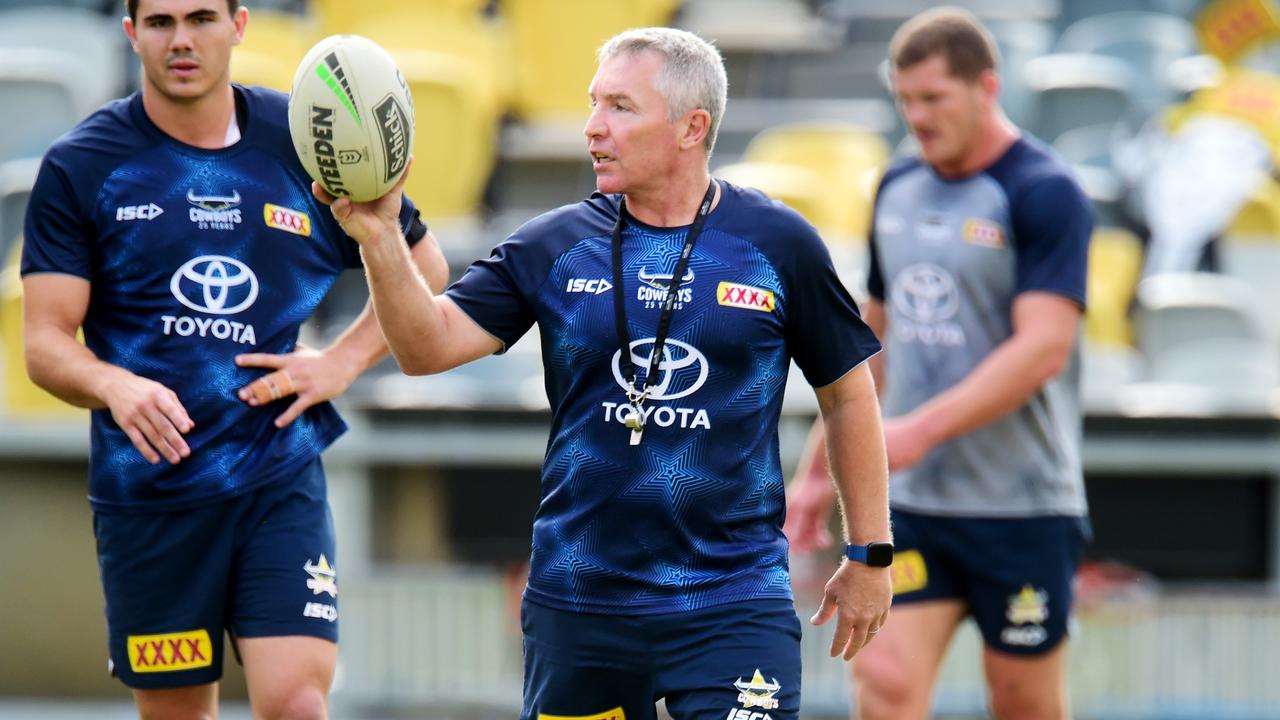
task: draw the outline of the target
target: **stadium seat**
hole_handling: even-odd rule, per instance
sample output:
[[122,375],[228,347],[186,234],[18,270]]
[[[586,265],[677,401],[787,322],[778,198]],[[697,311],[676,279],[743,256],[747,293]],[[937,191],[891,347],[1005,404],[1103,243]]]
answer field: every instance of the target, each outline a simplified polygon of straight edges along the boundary
[[1161,384],[1174,384],[1210,389],[1220,396],[1226,405],[1246,406],[1262,398],[1280,382],[1276,345],[1264,329],[1256,296],[1248,285],[1239,279],[1210,273],[1168,273],[1143,280],[1138,287],[1135,323],[1138,346],[1146,359],[1149,382]]
[[1086,337],[1082,342],[1081,363],[1081,399],[1084,412],[1092,414],[1111,414],[1119,408],[1119,399],[1126,388],[1143,380],[1143,362],[1141,354],[1135,348],[1107,343],[1097,343]]
[[78,114],[82,116],[126,92],[128,66],[134,59],[118,20],[123,8],[110,16],[84,8],[69,7],[47,4],[42,7],[26,7],[0,11],[0,49],[53,52],[67,57],[74,63],[74,73],[67,78],[74,92]]
[[413,96],[416,122],[413,145],[414,163],[404,190],[414,201],[429,223],[438,218],[471,215],[479,211],[484,188],[492,171],[496,149],[498,118],[484,97],[476,89],[481,83],[476,68],[457,56],[425,51],[398,50],[396,58]]
[[24,158],[0,163],[0,258],[7,258],[21,235],[25,216],[25,210],[41,161],[37,158]]
[[355,26],[363,22],[399,18],[410,30],[418,35],[422,44],[429,44],[437,29],[431,24],[420,24],[419,20],[449,16],[480,16],[489,4],[489,0],[418,0],[414,3],[398,0],[310,0],[311,13],[320,23],[324,35],[352,33]]
[[1157,12],[1123,11],[1106,13],[1080,19],[1064,30],[1056,45],[1056,51],[1062,53],[1091,53],[1114,58],[1126,63],[1132,71],[1137,81],[1132,87],[1136,104],[1146,114],[1153,113],[1177,98],[1167,70],[1172,62],[1198,53],[1198,42],[1194,27],[1184,18]]
[[298,65],[309,49],[320,37],[320,26],[315,20],[289,13],[253,9],[243,42],[233,51],[231,59],[231,77],[234,82],[249,85],[260,85],[288,93]]
[[18,158],[42,156],[52,141],[75,125],[84,115],[84,97],[78,94],[78,62],[68,54],[47,50],[28,50],[0,48],[0,108],[23,108],[23,112],[8,114],[4,133],[0,133],[0,162]]
[[1000,101],[1005,112],[1016,125],[1029,128],[1034,119],[1034,96],[1027,84],[1024,74],[1018,70],[1031,59],[1046,54],[1052,49],[1054,38],[1053,28],[1045,21],[1026,19],[987,22],[997,44],[1000,54],[1001,84]]
[[473,13],[458,13],[436,5],[408,6],[395,15],[373,14],[352,21],[345,31],[365,36],[383,46],[399,61],[404,54],[423,52],[453,56],[468,65],[472,92],[484,107],[486,113],[497,117],[506,113],[511,103],[515,85],[512,56],[511,37],[504,23]]
[[1098,225],[1114,225],[1121,221],[1121,204],[1126,192],[1125,184],[1112,163],[1112,148],[1117,144],[1119,125],[1105,123],[1070,129],[1058,136],[1052,143],[1054,149],[1071,165],[1087,195],[1093,201],[1096,211]]
[[596,67],[596,50],[610,37],[628,28],[668,24],[678,4],[675,0],[646,0],[627,2],[598,2],[591,0],[505,0],[501,6],[512,30],[516,61],[514,67],[517,76],[515,111],[522,120],[581,123],[588,111],[588,87]]
[[868,236],[872,202],[876,185],[890,157],[890,150],[881,135],[856,125],[841,123],[798,123],[771,128],[761,132],[750,141],[742,159],[754,163],[778,164],[807,169],[817,180],[817,193],[812,201],[818,207],[815,225],[835,239],[864,239]]
[[1237,242],[1250,240],[1268,242],[1280,242],[1280,184],[1268,177],[1264,177],[1254,188],[1247,200],[1223,235],[1232,238]]
[[1092,125],[1113,124],[1127,118],[1132,110],[1131,90],[1134,79],[1130,67],[1120,60],[1099,55],[1070,53],[1055,53],[1032,59],[1024,65],[1024,77],[1034,96],[1034,121],[1030,129],[1049,143],[1068,130]]
[[32,383],[27,375],[24,354],[22,292],[19,263],[20,241],[5,256],[5,262],[0,267],[0,349],[0,368],[4,384],[0,389],[0,396],[3,400],[3,414],[15,418],[32,419],[68,417],[84,412],[61,401]]
[[1117,227],[1100,227],[1095,232],[1090,240],[1085,322],[1085,335],[1094,345],[1130,347],[1133,341],[1129,312],[1141,273],[1143,261],[1143,250],[1140,240],[1131,232]]
[[741,162],[718,167],[713,175],[736,185],[759,190],[771,198],[781,202],[799,213],[820,230],[831,226],[833,220],[828,214],[828,209],[818,200],[822,193],[822,183],[820,178],[808,168],[788,164],[759,162]]

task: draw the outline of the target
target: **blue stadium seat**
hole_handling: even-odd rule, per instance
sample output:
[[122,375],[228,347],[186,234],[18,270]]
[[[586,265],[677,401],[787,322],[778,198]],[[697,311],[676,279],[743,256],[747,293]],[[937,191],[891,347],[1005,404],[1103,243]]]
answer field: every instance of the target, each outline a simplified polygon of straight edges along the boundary
[[1239,279],[1211,273],[1169,273],[1144,279],[1138,286],[1135,324],[1137,343],[1146,360],[1149,381],[1160,385],[1183,386],[1209,393],[1215,407],[1224,412],[1267,408],[1268,395],[1280,382],[1280,357],[1275,342],[1265,330],[1257,297],[1249,286]]
[[1133,73],[1129,66],[1120,60],[1100,55],[1077,53],[1054,53],[1029,60],[1024,67],[1024,77],[1034,95],[1035,111],[1031,131],[1050,143],[1066,131],[1091,125],[1112,124],[1128,118],[1133,108],[1132,99]]
[[9,113],[5,125],[5,132],[0,133],[0,162],[17,158],[42,156],[52,141],[75,125],[84,115],[84,98],[78,94],[78,62],[68,54],[46,50],[0,49],[0,108],[22,108],[22,112]]
[[1059,38],[1055,50],[1062,53],[1090,53],[1108,56],[1125,62],[1133,71],[1136,81],[1132,87],[1136,105],[1145,114],[1152,114],[1178,97],[1167,70],[1174,61],[1198,54],[1198,42],[1194,27],[1184,18],[1157,12],[1128,11],[1107,13],[1078,20],[1065,30]]
[[25,158],[0,163],[0,258],[8,258],[22,232],[26,208],[40,163],[39,158]]
[[133,58],[119,20],[124,7],[117,3],[118,12],[110,16],[83,8],[55,6],[47,3],[40,7],[26,7],[0,11],[0,49],[38,50],[66,55],[74,62],[75,74],[71,77],[78,109],[83,116],[104,103],[125,93],[129,66]]

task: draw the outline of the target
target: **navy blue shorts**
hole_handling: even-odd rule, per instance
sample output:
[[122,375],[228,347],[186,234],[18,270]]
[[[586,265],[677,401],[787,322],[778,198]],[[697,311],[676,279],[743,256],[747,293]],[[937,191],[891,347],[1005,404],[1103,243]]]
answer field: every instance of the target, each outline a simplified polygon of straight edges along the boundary
[[1049,516],[1026,518],[970,518],[924,515],[894,508],[892,514],[895,548],[892,572],[895,605],[938,599],[958,599],[966,602],[988,646],[1011,654],[1036,655],[1052,650],[1066,636],[1072,601],[1072,582],[1089,530],[1087,520],[1081,517]]
[[525,600],[521,608],[524,637],[524,698],[521,720],[655,720],[657,699],[664,698],[672,720],[796,720],[800,702],[800,625],[791,600],[770,599],[735,603],[695,611],[643,616],[613,616],[560,611]]
[[237,637],[305,635],[337,641],[337,595],[334,534],[321,462],[317,459],[307,465],[295,481],[273,483],[228,501],[167,513],[94,512],[94,524],[109,633],[109,650],[113,671],[128,687],[143,689],[183,687],[214,682],[222,676],[223,630]]

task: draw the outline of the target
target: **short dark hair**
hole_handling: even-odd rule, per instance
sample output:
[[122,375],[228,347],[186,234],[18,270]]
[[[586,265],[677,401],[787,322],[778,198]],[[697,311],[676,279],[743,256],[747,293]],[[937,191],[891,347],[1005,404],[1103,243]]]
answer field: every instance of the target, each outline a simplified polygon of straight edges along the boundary
[[[126,10],[129,18],[136,22],[137,9],[140,0],[125,0]],[[238,9],[240,4],[240,0],[227,0],[228,11],[230,15],[234,16]]]
[[989,32],[971,12],[955,7],[940,7],[922,13],[910,19],[899,28],[890,42],[889,57],[894,70],[907,68],[934,56],[942,56],[947,61],[949,74],[971,82],[976,80],[984,71],[995,70],[1000,54]]

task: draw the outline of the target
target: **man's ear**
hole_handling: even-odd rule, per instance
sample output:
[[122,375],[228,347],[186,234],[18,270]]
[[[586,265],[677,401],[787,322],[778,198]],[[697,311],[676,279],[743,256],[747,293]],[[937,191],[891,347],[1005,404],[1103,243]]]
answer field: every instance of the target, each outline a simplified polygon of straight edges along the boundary
[[135,53],[138,53],[138,46],[137,41],[136,28],[132,19],[127,15],[122,18],[122,26],[127,37]]
[[683,122],[679,142],[680,150],[689,149],[704,144],[706,136],[710,132],[711,120],[709,112],[704,109],[696,109],[687,113]]
[[233,21],[236,27],[236,36],[233,44],[238,45],[242,42],[244,34],[249,18],[249,12],[246,7],[240,6],[233,17]]

